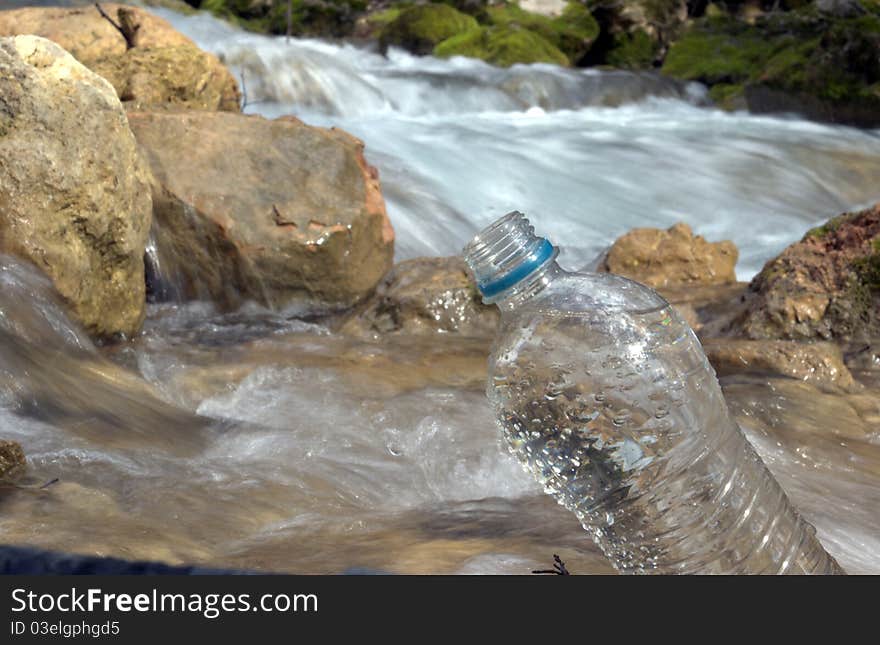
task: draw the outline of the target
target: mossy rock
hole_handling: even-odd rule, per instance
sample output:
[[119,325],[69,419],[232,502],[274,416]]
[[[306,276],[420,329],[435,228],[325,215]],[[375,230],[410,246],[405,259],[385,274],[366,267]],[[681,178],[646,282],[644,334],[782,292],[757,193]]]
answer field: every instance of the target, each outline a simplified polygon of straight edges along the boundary
[[880,205],[862,211],[842,214],[807,232],[801,241],[791,245],[767,264],[751,283],[745,309],[732,326],[732,331],[751,338],[818,339],[871,339],[880,336]]
[[434,49],[434,55],[443,58],[462,56],[480,59],[497,66],[506,67],[516,64],[547,63],[566,66],[570,63],[565,54],[540,35],[527,29],[511,26],[485,27],[456,36],[441,43]]
[[651,67],[657,53],[657,45],[645,31],[637,30],[631,33],[620,33],[613,37],[613,45],[606,56],[606,63],[614,67],[626,69],[645,69]]
[[599,25],[586,6],[578,2],[569,2],[560,16],[554,18],[528,12],[515,5],[503,5],[487,7],[487,24],[500,27],[520,27],[536,33],[549,42],[566,55],[571,64],[579,64],[599,35]]
[[[306,37],[322,37],[341,38],[349,35],[354,31],[356,20],[367,8],[367,0],[339,0],[332,2],[320,0],[293,0],[291,4],[291,35]],[[287,2],[273,2],[273,0],[203,0],[199,7],[249,30],[280,35],[287,33]]]
[[821,15],[810,7],[803,10],[767,16],[750,25],[730,18],[700,20],[671,47],[663,66],[663,73],[677,78],[700,81],[710,86],[740,87],[750,110],[758,112],[798,112],[813,119],[873,127],[880,125],[880,58],[876,55],[880,47],[880,17],[869,14],[854,18],[839,19]]
[[478,30],[479,25],[475,18],[444,4],[427,4],[406,8],[382,30],[380,37],[380,46],[383,52],[390,46],[397,46],[418,55],[429,55],[438,44],[450,38]]

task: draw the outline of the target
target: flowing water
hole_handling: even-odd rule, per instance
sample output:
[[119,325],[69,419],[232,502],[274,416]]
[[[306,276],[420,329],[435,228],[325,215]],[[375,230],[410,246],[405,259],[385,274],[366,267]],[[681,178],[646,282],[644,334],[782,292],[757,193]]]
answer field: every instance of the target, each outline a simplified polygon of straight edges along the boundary
[[[0,488],[0,541],[76,552],[296,572],[382,571],[471,573],[520,572],[549,567],[556,552],[575,573],[612,572],[571,514],[552,503],[503,449],[484,390],[487,349],[485,340],[439,336],[363,341],[331,332],[331,327],[251,306],[223,315],[203,303],[151,305],[143,335],[126,346],[96,347],[66,318],[44,280],[15,260],[0,257],[0,437],[20,441],[30,461],[22,486]],[[250,110],[270,116],[290,112],[313,124],[341,126],[365,140],[368,159],[379,168],[397,241],[397,258],[456,253],[476,229],[512,207],[526,212],[564,246],[571,265],[585,264],[617,235],[636,225],[665,226],[683,218],[709,238],[731,237],[741,248],[740,277],[745,278],[810,225],[838,212],[880,198],[880,135],[847,128],[713,111],[702,106],[704,92],[654,77],[624,73],[567,71],[538,66],[498,70],[474,61],[419,59],[394,51],[388,59],[349,45],[267,38],[239,31],[207,16],[184,17],[158,10],[206,49],[216,52],[246,81]],[[739,378],[725,384],[738,418],[795,505],[814,523],[825,546],[849,571],[880,573],[880,453],[877,433],[849,432],[826,410],[822,393],[811,388],[800,396],[786,380]],[[58,478],[46,489],[27,488]]]

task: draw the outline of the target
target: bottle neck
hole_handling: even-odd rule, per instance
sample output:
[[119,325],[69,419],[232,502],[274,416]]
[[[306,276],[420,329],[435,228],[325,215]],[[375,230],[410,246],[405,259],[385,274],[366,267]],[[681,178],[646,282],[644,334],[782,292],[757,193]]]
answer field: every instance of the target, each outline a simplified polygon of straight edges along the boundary
[[555,260],[560,251],[543,237],[537,236],[527,218],[521,213],[514,211],[500,218],[473,238],[463,251],[464,258],[471,269],[485,304],[498,304],[502,312],[512,310],[541,291],[562,272]]
[[503,316],[522,306],[529,300],[540,293],[553,281],[566,272],[552,259],[518,283],[499,295],[496,303]]

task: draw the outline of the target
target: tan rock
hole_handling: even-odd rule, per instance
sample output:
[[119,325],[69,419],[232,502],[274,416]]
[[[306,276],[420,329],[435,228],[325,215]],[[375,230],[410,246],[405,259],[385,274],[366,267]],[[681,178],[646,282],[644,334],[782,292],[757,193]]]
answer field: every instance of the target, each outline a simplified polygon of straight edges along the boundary
[[135,334],[143,320],[145,295],[143,255],[150,225],[151,205],[148,174],[140,159],[121,104],[109,83],[86,68],[53,42],[34,36],[0,38],[0,94],[4,107],[0,115],[0,250],[28,259],[48,275],[79,321],[95,335]]
[[165,108],[201,110],[239,111],[241,98],[237,83],[227,68],[221,64],[217,58],[190,44],[150,49],[137,47],[117,55],[111,55],[88,62],[91,69],[111,82],[126,108],[135,110]]
[[880,337],[880,205],[860,212],[843,214],[808,232],[803,239],[785,249],[779,256],[768,262],[750,284],[750,296],[746,310],[732,323],[732,331],[751,338],[822,339],[848,340]]
[[694,236],[689,226],[679,222],[667,230],[648,228],[634,229],[616,240],[599,266],[601,270],[625,276],[653,287],[664,287],[687,284],[722,284],[736,282],[735,269],[738,252],[734,244],[728,241],[710,243],[700,236]]
[[427,333],[454,333],[471,336],[492,336],[500,318],[496,307],[484,305],[463,260],[455,257],[445,258],[420,258],[399,263],[382,282],[365,306],[346,323],[344,330],[349,332],[422,334]]
[[368,295],[392,265],[394,235],[386,213],[376,171],[365,162],[362,142],[339,130],[310,127],[291,116],[273,120],[224,112],[194,112],[186,113],[129,113],[130,124],[154,172],[154,213],[159,226],[158,246],[161,264],[187,297],[208,297],[229,306],[241,295],[275,307],[298,302],[321,307],[346,307]]
[[782,375],[821,386],[858,391],[859,387],[844,362],[842,352],[838,346],[825,342],[808,343],[791,341],[759,341],[725,338],[716,338],[703,341],[704,349],[719,377],[744,372]]
[[[0,11],[0,36],[11,36],[25,34],[37,35],[52,40],[84,64],[111,55],[121,55],[127,50],[125,40],[115,28],[101,16],[94,5],[83,7],[68,8],[56,7],[31,7]],[[141,25],[138,36],[138,47],[149,48],[188,45],[193,45],[192,41],[175,30],[167,21],[140,8],[125,7],[135,13],[137,20]],[[106,13],[115,19],[119,8],[123,6],[115,3],[100,3]]]
[[[127,51],[125,39],[93,6],[73,8],[39,7],[0,11],[0,36],[31,34],[42,36],[57,43],[90,69],[109,80],[126,106],[132,109],[171,107],[194,109],[239,111],[240,95],[236,80],[216,56],[200,50],[192,41],[175,30],[167,21],[139,8],[126,6],[139,24],[136,47]],[[117,13],[122,4],[101,3],[103,10],[118,22]]]

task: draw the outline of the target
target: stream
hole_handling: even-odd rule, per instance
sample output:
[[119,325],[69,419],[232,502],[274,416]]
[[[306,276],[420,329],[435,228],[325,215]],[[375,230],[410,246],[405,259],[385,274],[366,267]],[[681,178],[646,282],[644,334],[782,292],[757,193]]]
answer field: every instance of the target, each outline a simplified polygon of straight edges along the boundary
[[[545,496],[504,450],[484,393],[486,341],[445,335],[364,340],[333,333],[327,325],[250,305],[224,315],[202,302],[150,304],[143,334],[126,345],[97,347],[65,315],[46,280],[15,259],[0,256],[0,437],[21,442],[29,461],[25,485],[59,480],[45,489],[19,488],[0,490],[0,541],[72,552],[215,566],[290,572],[521,573],[550,568],[556,552],[573,573],[614,573],[573,517]],[[636,226],[666,227],[682,219],[710,240],[731,239],[740,247],[738,278],[748,279],[783,248],[832,215],[880,200],[880,133],[798,120],[725,113],[707,107],[704,89],[645,74],[522,66],[503,71],[473,60],[444,61],[392,51],[388,58],[350,44],[266,37],[244,32],[206,15],[186,16],[155,9],[200,46],[219,55],[246,84],[249,112],[296,115],[309,124],[340,127],[365,140],[367,159],[378,168],[397,240],[396,259],[456,254],[476,230],[510,209],[519,209],[563,249],[561,263],[572,269],[587,264],[620,234]],[[823,410],[802,424],[798,416],[811,392],[802,395],[772,380],[733,379],[723,385],[750,439],[832,555],[851,573],[880,573],[880,436],[822,430]],[[754,411],[772,407],[772,424]]]

